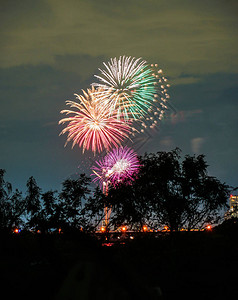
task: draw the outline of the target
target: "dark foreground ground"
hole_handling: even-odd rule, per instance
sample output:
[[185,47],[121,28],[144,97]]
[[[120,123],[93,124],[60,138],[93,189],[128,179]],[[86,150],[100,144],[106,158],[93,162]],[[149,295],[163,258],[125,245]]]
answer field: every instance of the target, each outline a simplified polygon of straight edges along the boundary
[[165,235],[155,238],[147,234],[129,241],[124,244],[110,247],[102,247],[100,242],[84,235],[69,235],[63,234],[59,235],[23,234],[1,235],[0,240],[0,284],[2,299],[54,299],[58,300],[91,299],[208,299],[237,299],[238,289],[237,269],[238,265],[238,229],[224,227],[210,232],[201,232],[181,233],[173,236]]

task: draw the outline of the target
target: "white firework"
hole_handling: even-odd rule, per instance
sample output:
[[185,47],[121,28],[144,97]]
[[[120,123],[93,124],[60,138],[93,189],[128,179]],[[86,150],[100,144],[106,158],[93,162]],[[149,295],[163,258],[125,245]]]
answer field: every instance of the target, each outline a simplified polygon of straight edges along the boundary
[[100,81],[97,83],[93,83],[94,86],[101,87],[109,92],[110,96],[109,98],[102,93],[98,96],[105,101],[105,105],[110,105],[112,111],[116,110],[117,112],[118,118],[124,118],[125,120],[132,119],[136,120],[143,116],[147,113],[149,106],[153,104],[154,99],[156,92],[156,78],[152,75],[152,70],[145,60],[128,57],[124,56],[120,56],[119,59],[115,58],[111,59],[108,63],[103,63],[105,67],[105,70],[99,69],[102,75],[94,75]]

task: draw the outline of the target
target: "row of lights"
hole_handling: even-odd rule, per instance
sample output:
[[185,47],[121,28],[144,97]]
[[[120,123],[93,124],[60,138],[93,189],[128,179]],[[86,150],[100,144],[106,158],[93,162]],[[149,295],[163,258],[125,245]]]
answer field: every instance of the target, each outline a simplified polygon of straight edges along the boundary
[[[121,232],[125,232],[127,231],[127,227],[126,226],[122,226],[121,228]],[[208,231],[212,230],[212,226],[211,225],[207,225],[205,228],[205,230],[209,230]],[[148,227],[145,225],[141,228],[143,228],[143,232],[147,232],[148,231]],[[170,230],[168,226],[164,226],[164,229],[161,231],[164,231],[169,232]],[[100,229],[101,232],[106,232],[106,227],[102,226]],[[186,231],[186,229],[182,229],[179,231]]]
[[[13,231],[13,233],[16,233],[17,234],[21,232],[21,229],[17,228],[16,227]],[[63,233],[61,228],[59,228],[58,231],[59,234]],[[41,233],[41,231],[39,230],[37,230],[36,233]]]
[[[121,232],[125,232],[127,231],[127,227],[126,226],[122,226],[121,228]],[[21,229],[16,228],[12,231],[15,233],[20,233],[21,231]],[[145,224],[143,227],[143,232],[147,232],[148,230],[148,228]],[[210,231],[211,229],[212,231],[212,227],[211,225],[207,225],[205,229]],[[106,227],[103,227],[103,225],[100,229],[101,232],[106,232]],[[168,226],[164,226],[164,231],[170,231]],[[59,234],[63,233],[61,228],[59,228],[58,231]],[[37,230],[37,233],[40,233],[40,230]],[[180,231],[184,231],[186,230],[182,230]]]
[[[121,232],[126,232],[127,231],[127,227],[125,226],[123,226],[120,228]],[[106,232],[106,227],[102,226],[100,229],[101,232]],[[142,227],[144,232],[148,231],[148,227],[145,225]]]

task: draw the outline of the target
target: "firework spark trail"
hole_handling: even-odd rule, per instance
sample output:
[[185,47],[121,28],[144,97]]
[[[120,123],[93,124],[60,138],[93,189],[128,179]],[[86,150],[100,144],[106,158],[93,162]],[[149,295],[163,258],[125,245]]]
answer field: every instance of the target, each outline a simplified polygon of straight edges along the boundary
[[[146,128],[156,128],[161,120],[162,120],[167,109],[168,109],[168,101],[170,97],[168,93],[168,89],[170,86],[170,84],[168,84],[168,79],[163,76],[163,72],[162,69],[159,69],[158,64],[151,64],[152,75],[153,75],[156,80],[156,93],[154,96],[153,104],[151,104],[145,117],[140,117],[141,121],[140,126],[141,124],[140,132],[144,132]],[[172,105],[169,105],[170,109]]]
[[59,124],[68,123],[66,127],[62,130],[61,134],[68,133],[66,144],[72,140],[72,148],[77,144],[84,149],[83,151],[91,149],[94,153],[101,152],[105,149],[107,151],[114,147],[118,147],[124,139],[128,138],[130,133],[134,136],[139,132],[147,132],[147,129],[156,128],[170,105],[168,102],[169,96],[167,92],[169,85],[166,78],[162,75],[162,70],[158,68],[158,64],[153,64],[149,65],[146,61],[139,58],[120,56],[119,59],[115,58],[111,59],[108,63],[104,63],[105,70],[100,69],[101,76],[94,75],[99,79],[99,83],[92,83],[92,89],[87,89],[87,92],[83,91],[83,96],[75,94],[79,102],[68,101],[65,103],[76,110],[64,110],[60,112],[71,116],[61,119]]
[[105,182],[109,182],[114,185],[118,184],[118,182],[121,182],[127,179],[134,180],[134,175],[138,174],[138,169],[140,165],[138,159],[137,154],[131,148],[125,147],[120,147],[114,149],[110,152],[102,159],[96,162],[96,165],[92,167],[95,176],[94,181],[99,180],[102,185]]
[[111,182],[114,184],[128,178],[132,180],[133,180],[133,175],[138,171],[139,163],[137,156],[137,155],[132,149],[125,147],[121,147],[119,148],[113,149],[113,151],[108,154],[108,159],[111,165],[112,165],[110,177]]
[[[97,101],[95,88],[93,86],[92,89],[88,89],[87,92],[83,91],[83,96],[75,94],[79,102],[70,101],[66,101],[66,104],[77,110],[62,110],[61,112],[71,116],[64,118],[59,121],[59,124],[63,124],[68,122],[67,126],[62,130],[60,134],[68,133],[66,144],[72,140],[72,148],[77,144],[81,147],[83,147],[83,151],[91,149],[94,153],[103,151],[105,148],[108,152],[113,147],[118,147],[124,139],[128,138],[131,128],[129,123],[126,123],[122,120],[117,118],[117,111],[111,112],[108,106],[102,105]],[[99,92],[106,94],[108,93],[101,88],[99,88]]]
[[[145,61],[140,58],[136,59],[130,57],[120,56],[118,60],[115,58],[110,60],[107,64],[104,62],[105,70],[99,69],[101,76],[95,75],[95,77],[99,79],[100,83],[93,83],[93,86],[102,87],[110,93],[110,97],[104,102],[111,106],[111,111],[117,109],[118,117],[122,116],[127,120],[132,118],[136,120],[141,116],[143,117],[146,113],[149,107],[153,102],[154,96],[156,93],[156,86],[155,88],[156,81],[152,73],[150,66]],[[104,95],[100,92],[100,97],[104,99]]]
[[101,99],[105,105],[110,106],[110,111],[112,112],[117,111],[117,118],[124,118],[126,121],[130,120],[133,124],[134,129],[137,128],[139,132],[144,132],[145,128],[155,128],[163,118],[165,112],[168,108],[167,103],[169,96],[167,92],[169,85],[161,69],[159,69],[158,64],[153,64],[149,65],[146,61],[139,58],[138,59],[124,56],[120,56],[119,59],[115,58],[111,59],[108,63],[103,63],[105,68],[106,69],[99,69],[101,76],[95,75],[95,77],[100,81],[97,83],[93,83],[93,86],[101,87],[109,93],[106,96],[104,93],[98,92],[98,99]]

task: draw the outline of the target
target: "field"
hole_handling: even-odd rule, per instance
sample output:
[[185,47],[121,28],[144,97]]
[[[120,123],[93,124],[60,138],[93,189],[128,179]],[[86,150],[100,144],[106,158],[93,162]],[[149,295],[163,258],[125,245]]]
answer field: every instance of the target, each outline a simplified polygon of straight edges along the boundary
[[210,232],[186,232],[169,235],[163,235],[157,238],[144,234],[122,244],[115,245],[110,247],[103,246],[99,240],[81,233],[77,234],[65,234],[46,235],[27,233],[7,235],[1,235],[0,277],[2,295],[7,295],[5,299],[67,299],[175,299],[179,298],[184,299],[232,299],[237,295],[238,289],[236,274],[238,263],[238,241],[237,230],[230,230],[224,228]]

